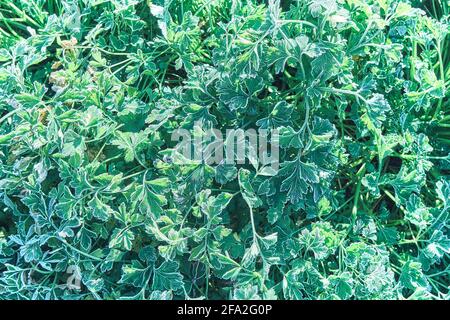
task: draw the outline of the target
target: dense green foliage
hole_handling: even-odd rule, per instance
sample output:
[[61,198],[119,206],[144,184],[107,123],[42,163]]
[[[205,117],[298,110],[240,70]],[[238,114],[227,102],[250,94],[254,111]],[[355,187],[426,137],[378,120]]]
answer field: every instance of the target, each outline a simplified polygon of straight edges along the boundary
[[[0,0],[0,299],[450,299],[450,274],[450,182],[449,178],[450,116],[447,89],[450,85],[449,4],[447,0],[225,0]],[[240,165],[174,162],[172,132],[178,128],[194,130],[194,122],[205,128],[260,128],[280,130],[280,171],[262,169],[254,160]],[[81,275],[80,289],[76,287],[76,269]]]

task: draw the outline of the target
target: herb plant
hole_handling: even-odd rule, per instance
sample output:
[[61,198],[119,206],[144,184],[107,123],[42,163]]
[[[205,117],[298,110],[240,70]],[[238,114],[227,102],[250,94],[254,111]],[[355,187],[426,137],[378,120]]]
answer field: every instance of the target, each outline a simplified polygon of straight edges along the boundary
[[[450,85],[449,4],[447,0],[63,0],[0,0],[0,299],[450,299],[450,219],[450,183],[449,176],[450,118],[448,92]],[[194,131],[199,128],[280,130],[279,171],[267,170],[248,156],[245,164],[214,164],[176,161],[171,133],[180,128]]]

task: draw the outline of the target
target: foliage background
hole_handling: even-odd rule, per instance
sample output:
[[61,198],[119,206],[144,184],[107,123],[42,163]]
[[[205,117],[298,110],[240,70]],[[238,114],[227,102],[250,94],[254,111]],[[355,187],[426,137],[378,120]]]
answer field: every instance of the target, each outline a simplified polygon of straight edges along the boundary
[[[450,193],[449,172],[450,118],[447,88],[450,84],[449,1],[363,0],[258,1],[254,0],[65,0],[0,0],[0,273],[0,299],[381,299],[449,299],[449,221]],[[281,132],[281,170],[275,174],[251,160],[245,165],[174,164],[170,134],[177,128],[193,129],[197,120],[205,128],[278,128]],[[69,266],[80,269],[81,290],[66,286],[72,282]]]

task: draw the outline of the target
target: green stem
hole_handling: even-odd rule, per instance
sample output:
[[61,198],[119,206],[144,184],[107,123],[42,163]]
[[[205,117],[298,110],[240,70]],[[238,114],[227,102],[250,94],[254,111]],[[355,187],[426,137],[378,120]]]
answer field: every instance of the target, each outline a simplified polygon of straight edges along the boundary
[[7,119],[21,110],[20,108],[17,108],[9,112],[1,118],[0,119],[0,124]]
[[68,243],[65,239],[57,237],[56,238],[62,242],[68,247],[74,251],[86,257],[99,262],[103,261],[103,259],[97,257],[84,252],[80,250]]
[[[442,56],[441,44],[440,41],[437,41],[437,47],[440,72],[440,77],[441,81],[444,83],[444,87],[443,89],[445,93],[445,80],[444,65],[443,61]],[[437,119],[436,118],[439,114],[442,107],[443,99],[445,97],[441,97],[439,100],[437,107],[433,116],[433,119]]]
[[358,209],[358,202],[360,194],[361,188],[362,178],[364,175],[366,171],[366,163],[364,163],[358,171],[357,174],[358,179],[356,187],[355,196],[352,211],[352,224],[353,226],[356,220]]
[[412,43],[412,50],[413,48],[412,55],[411,63],[410,74],[410,80],[413,81],[414,81],[415,75],[415,61],[417,57],[417,44],[416,40],[413,40]]

